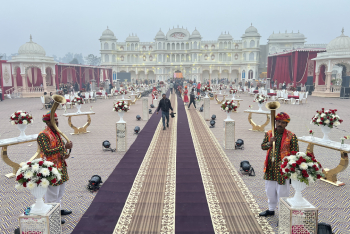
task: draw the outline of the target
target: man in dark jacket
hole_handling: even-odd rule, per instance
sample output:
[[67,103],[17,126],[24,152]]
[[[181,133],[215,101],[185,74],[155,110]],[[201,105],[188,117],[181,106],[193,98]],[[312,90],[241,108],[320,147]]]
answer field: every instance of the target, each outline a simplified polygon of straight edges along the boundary
[[167,127],[169,127],[169,109],[171,109],[173,113],[173,108],[172,108],[170,100],[167,97],[166,99],[166,94],[162,94],[162,98],[159,102],[159,104],[157,110],[157,115],[160,109],[162,110],[162,114],[163,130],[165,130],[166,129],[165,124],[165,117],[167,120]]
[[196,109],[195,98],[195,90],[193,87],[192,90],[190,94],[190,102],[188,106],[188,109],[190,109],[190,106],[192,102],[194,106]]

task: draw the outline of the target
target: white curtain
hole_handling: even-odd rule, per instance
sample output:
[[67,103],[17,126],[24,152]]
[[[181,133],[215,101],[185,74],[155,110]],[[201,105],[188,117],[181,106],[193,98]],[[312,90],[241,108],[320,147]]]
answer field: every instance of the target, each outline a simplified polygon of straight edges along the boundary
[[27,74],[28,78],[32,85],[33,87],[33,79],[31,69],[33,68],[28,68],[27,70]]

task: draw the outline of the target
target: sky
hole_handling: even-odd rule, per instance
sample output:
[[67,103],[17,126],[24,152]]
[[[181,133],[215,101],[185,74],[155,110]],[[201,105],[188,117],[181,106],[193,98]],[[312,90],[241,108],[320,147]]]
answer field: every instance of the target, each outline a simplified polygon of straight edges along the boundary
[[48,56],[55,55],[62,58],[67,52],[99,55],[100,44],[98,40],[102,33],[108,26],[114,33],[119,42],[124,41],[129,34],[136,33],[142,42],[152,41],[160,28],[166,34],[169,29],[178,26],[186,28],[191,34],[196,27],[204,40],[216,40],[221,33],[227,31],[233,36],[234,40],[240,40],[245,31],[252,23],[258,30],[261,36],[260,44],[266,44],[269,36],[272,32],[299,31],[305,35],[309,44],[328,43],[341,34],[342,26],[345,30],[345,35],[350,35],[350,22],[348,18],[350,6],[350,0],[251,0],[247,1],[227,0],[171,0],[97,0],[13,0],[7,1],[1,0],[0,5],[1,12],[0,29],[0,53],[12,54],[17,52],[20,46],[29,41],[29,35],[32,34],[33,40],[44,48]]

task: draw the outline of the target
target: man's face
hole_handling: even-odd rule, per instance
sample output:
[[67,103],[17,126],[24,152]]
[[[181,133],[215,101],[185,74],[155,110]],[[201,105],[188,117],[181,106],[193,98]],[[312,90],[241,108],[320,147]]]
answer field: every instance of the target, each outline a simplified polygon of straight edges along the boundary
[[[55,121],[57,128],[59,126],[58,117],[55,117]],[[51,122],[48,122],[46,123],[49,128],[53,129],[53,124],[52,126]]]
[[276,126],[277,130],[281,131],[285,129],[288,124],[287,122],[279,120],[276,121]]
[[165,99],[166,97],[166,95],[162,95],[162,98]]

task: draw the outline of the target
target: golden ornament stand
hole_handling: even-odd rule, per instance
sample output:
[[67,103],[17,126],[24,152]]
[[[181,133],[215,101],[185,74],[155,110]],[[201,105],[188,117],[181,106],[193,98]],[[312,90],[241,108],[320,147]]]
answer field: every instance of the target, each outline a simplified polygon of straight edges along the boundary
[[[346,184],[342,182],[337,180],[337,175],[341,172],[342,172],[347,168],[349,164],[349,160],[348,153],[350,153],[350,145],[348,148],[344,148],[330,145],[325,145],[325,144],[321,142],[321,138],[317,138],[315,137],[314,136],[313,141],[311,136],[306,136],[308,137],[299,137],[298,140],[302,142],[309,143],[307,148],[307,152],[312,153],[315,145],[330,149],[337,151],[339,151],[341,155],[341,158],[338,166],[332,169],[324,168],[323,173],[325,174],[325,178],[321,178],[321,180],[329,183],[336,186],[343,186]],[[331,144],[339,144],[341,143],[337,142],[332,141]]]
[[[243,111],[246,113],[249,113],[248,117],[248,121],[251,125],[252,127],[253,128],[248,130],[260,132],[265,132],[265,128],[270,122],[270,112],[268,111],[264,111],[248,110]],[[252,115],[253,113],[256,114],[265,114],[267,117],[267,119],[265,123],[261,125],[257,125],[252,119]]]
[[[90,115],[96,114],[94,112],[90,111],[90,112],[72,113],[67,114],[63,114],[63,116],[68,117],[68,124],[74,131],[74,133],[69,133],[72,135],[77,135],[91,132],[89,131],[87,131],[87,127],[91,124],[91,119]],[[72,117],[75,116],[80,116],[83,115],[87,115],[87,123],[82,127],[77,127],[72,124]]]
[[[5,140],[0,141],[0,147],[2,147],[1,152],[1,157],[2,159],[5,163],[6,164],[13,168],[13,172],[5,175],[8,179],[9,178],[15,177],[15,175],[20,167],[19,163],[14,162],[9,158],[8,153],[8,149],[7,151],[8,146],[10,146],[20,144],[37,141],[37,138],[38,134],[33,134],[35,135],[30,135],[26,137],[29,138],[25,140],[21,140],[17,138],[13,138],[7,139],[6,140],[8,143],[5,142]],[[34,157],[29,160],[30,161],[31,161],[36,157]],[[40,151],[40,149],[38,146],[38,151],[36,152]],[[35,156],[37,155],[36,153]]]
[[217,97],[216,95],[215,100],[218,102],[216,103],[221,105],[226,99],[225,100],[225,95],[223,95],[223,99],[220,101]]

